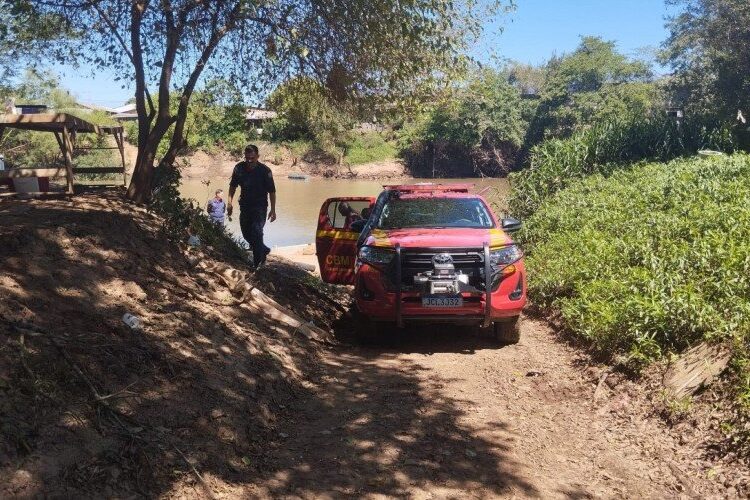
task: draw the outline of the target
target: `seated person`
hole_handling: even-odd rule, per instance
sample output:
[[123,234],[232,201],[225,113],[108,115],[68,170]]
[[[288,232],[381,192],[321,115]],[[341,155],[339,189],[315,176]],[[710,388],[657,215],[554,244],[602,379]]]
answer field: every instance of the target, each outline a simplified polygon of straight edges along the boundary
[[351,224],[356,221],[364,218],[352,208],[349,204],[345,202],[341,202],[338,207],[338,210],[341,215],[345,217],[345,221],[342,230],[351,230]]

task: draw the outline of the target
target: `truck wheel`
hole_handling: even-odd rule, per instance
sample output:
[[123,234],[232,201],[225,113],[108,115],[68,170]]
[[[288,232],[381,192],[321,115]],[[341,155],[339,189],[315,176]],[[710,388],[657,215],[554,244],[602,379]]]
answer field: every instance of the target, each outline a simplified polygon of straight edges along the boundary
[[519,343],[520,337],[520,332],[519,317],[515,317],[499,321],[494,323],[495,338],[500,344],[507,345]]

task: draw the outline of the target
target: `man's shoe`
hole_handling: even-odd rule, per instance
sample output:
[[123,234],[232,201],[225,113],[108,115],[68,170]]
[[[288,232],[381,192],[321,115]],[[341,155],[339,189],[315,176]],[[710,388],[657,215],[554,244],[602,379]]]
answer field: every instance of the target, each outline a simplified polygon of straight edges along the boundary
[[257,267],[258,267],[265,264],[266,262],[267,256],[270,254],[271,250],[270,248],[266,247],[266,250],[263,256],[259,262],[256,266]]

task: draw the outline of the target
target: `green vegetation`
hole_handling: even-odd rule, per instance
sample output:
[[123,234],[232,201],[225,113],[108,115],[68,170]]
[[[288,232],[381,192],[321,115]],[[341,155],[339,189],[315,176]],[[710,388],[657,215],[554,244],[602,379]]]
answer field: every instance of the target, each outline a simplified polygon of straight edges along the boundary
[[544,200],[558,191],[589,175],[597,173],[607,175],[617,170],[631,168],[634,162],[645,160],[669,160],[679,156],[691,155],[702,149],[732,151],[734,147],[732,133],[728,125],[713,121],[688,120],[679,125],[675,120],[667,118],[645,118],[641,116],[632,116],[601,122],[567,139],[553,139],[542,142],[531,150],[529,165],[525,170],[511,174],[512,193],[509,203],[511,213],[519,217],[526,217],[534,213]]
[[527,136],[527,147],[544,138],[561,138],[592,125],[630,114],[645,117],[654,113],[661,104],[659,87],[653,82],[653,76],[648,64],[643,61],[631,59],[618,52],[614,42],[595,37],[583,37],[579,46],[574,52],[559,58],[554,57],[546,64],[544,81],[539,91],[540,101]]
[[675,73],[670,82],[670,91],[690,114],[714,114],[732,120],[740,110],[747,120],[750,110],[750,13],[750,9],[746,0],[669,0],[682,9],[669,23],[670,36],[666,42],[661,61],[671,65]]
[[490,69],[485,69],[471,74],[454,88],[448,90],[436,104],[403,126],[399,134],[399,141],[402,151],[413,173],[420,175],[430,175],[434,172],[439,176],[484,174],[489,175],[506,174],[515,163],[517,154],[521,147],[528,123],[524,121],[524,106],[519,89],[510,84],[506,74]]
[[649,163],[613,173],[609,178],[597,173],[547,198],[527,221],[520,237],[528,253],[530,299],[537,305],[558,315],[567,329],[590,342],[595,350],[635,370],[654,360],[701,340],[731,342],[735,349],[734,364],[737,375],[737,394],[746,411],[750,411],[750,228],[750,155],[737,154],[728,157],[681,159],[666,163]]
[[407,120],[400,132],[400,144],[402,151],[413,171],[434,171],[439,175],[451,174],[474,175],[503,175],[526,165],[529,151],[547,139],[563,139],[609,122],[619,122],[631,117],[643,120],[662,121],[665,115],[663,87],[655,81],[647,63],[627,57],[616,50],[615,43],[596,37],[583,37],[578,48],[570,54],[553,58],[543,66],[537,67],[512,63],[498,69],[486,69],[474,71],[444,91],[438,100],[421,114]]
[[[113,120],[104,112],[85,109],[79,106],[69,92],[62,88],[56,76],[51,73],[28,70],[17,84],[0,87],[0,102],[6,99],[14,99],[16,103],[39,104],[46,104],[57,112],[73,114],[98,125],[114,124]],[[53,134],[12,129],[7,129],[0,143],[0,150],[5,156],[5,161],[9,166],[22,167],[46,167],[63,165],[63,159],[59,146]],[[87,149],[73,152],[73,165],[79,167],[92,166],[120,166],[120,156],[112,150]],[[76,147],[86,148],[110,146],[110,138],[93,134],[77,134]]]
[[42,25],[41,34],[63,25],[56,38],[37,37],[25,25],[14,22],[2,26],[2,39],[18,41],[18,51],[40,47],[48,57],[73,64],[83,63],[133,79],[138,120],[138,152],[127,196],[138,204],[150,201],[159,146],[166,139],[169,145],[158,162],[173,167],[178,154],[185,149],[189,106],[200,81],[216,78],[234,82],[249,96],[268,91],[282,77],[315,76],[337,102],[358,99],[391,103],[411,100],[435,88],[438,75],[447,79],[465,67],[465,51],[502,6],[502,2],[481,3],[449,0],[392,0],[376,3],[360,0],[333,0],[322,5],[298,0],[283,0],[268,7],[237,0],[216,1],[206,5],[187,0],[162,3],[130,3],[116,0],[76,3],[29,2],[25,0],[2,0],[2,6],[9,4],[14,15],[21,11]]
[[349,164],[354,165],[375,162],[385,161],[396,158],[398,151],[394,142],[386,139],[381,133],[375,132],[369,132],[360,134],[354,133],[352,138],[345,150],[344,161]]
[[[213,80],[199,91],[195,91],[189,105],[183,133],[183,142],[178,152],[181,156],[199,150],[209,153],[225,151],[235,155],[241,154],[249,139],[255,139],[253,133],[246,131],[245,120],[245,108],[243,104],[241,92],[232,84],[223,80]],[[156,149],[156,158],[160,160],[166,155],[170,147],[174,126],[171,126]],[[138,145],[139,129],[137,120],[125,123],[126,138],[131,144]],[[173,112],[177,112],[178,103],[177,96],[173,96],[172,103]]]

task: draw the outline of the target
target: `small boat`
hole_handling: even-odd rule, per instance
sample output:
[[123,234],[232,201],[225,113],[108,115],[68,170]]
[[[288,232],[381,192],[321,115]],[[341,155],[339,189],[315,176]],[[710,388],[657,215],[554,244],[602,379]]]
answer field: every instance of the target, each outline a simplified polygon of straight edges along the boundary
[[300,180],[306,180],[310,177],[308,175],[302,174],[289,174],[288,177],[288,179]]

